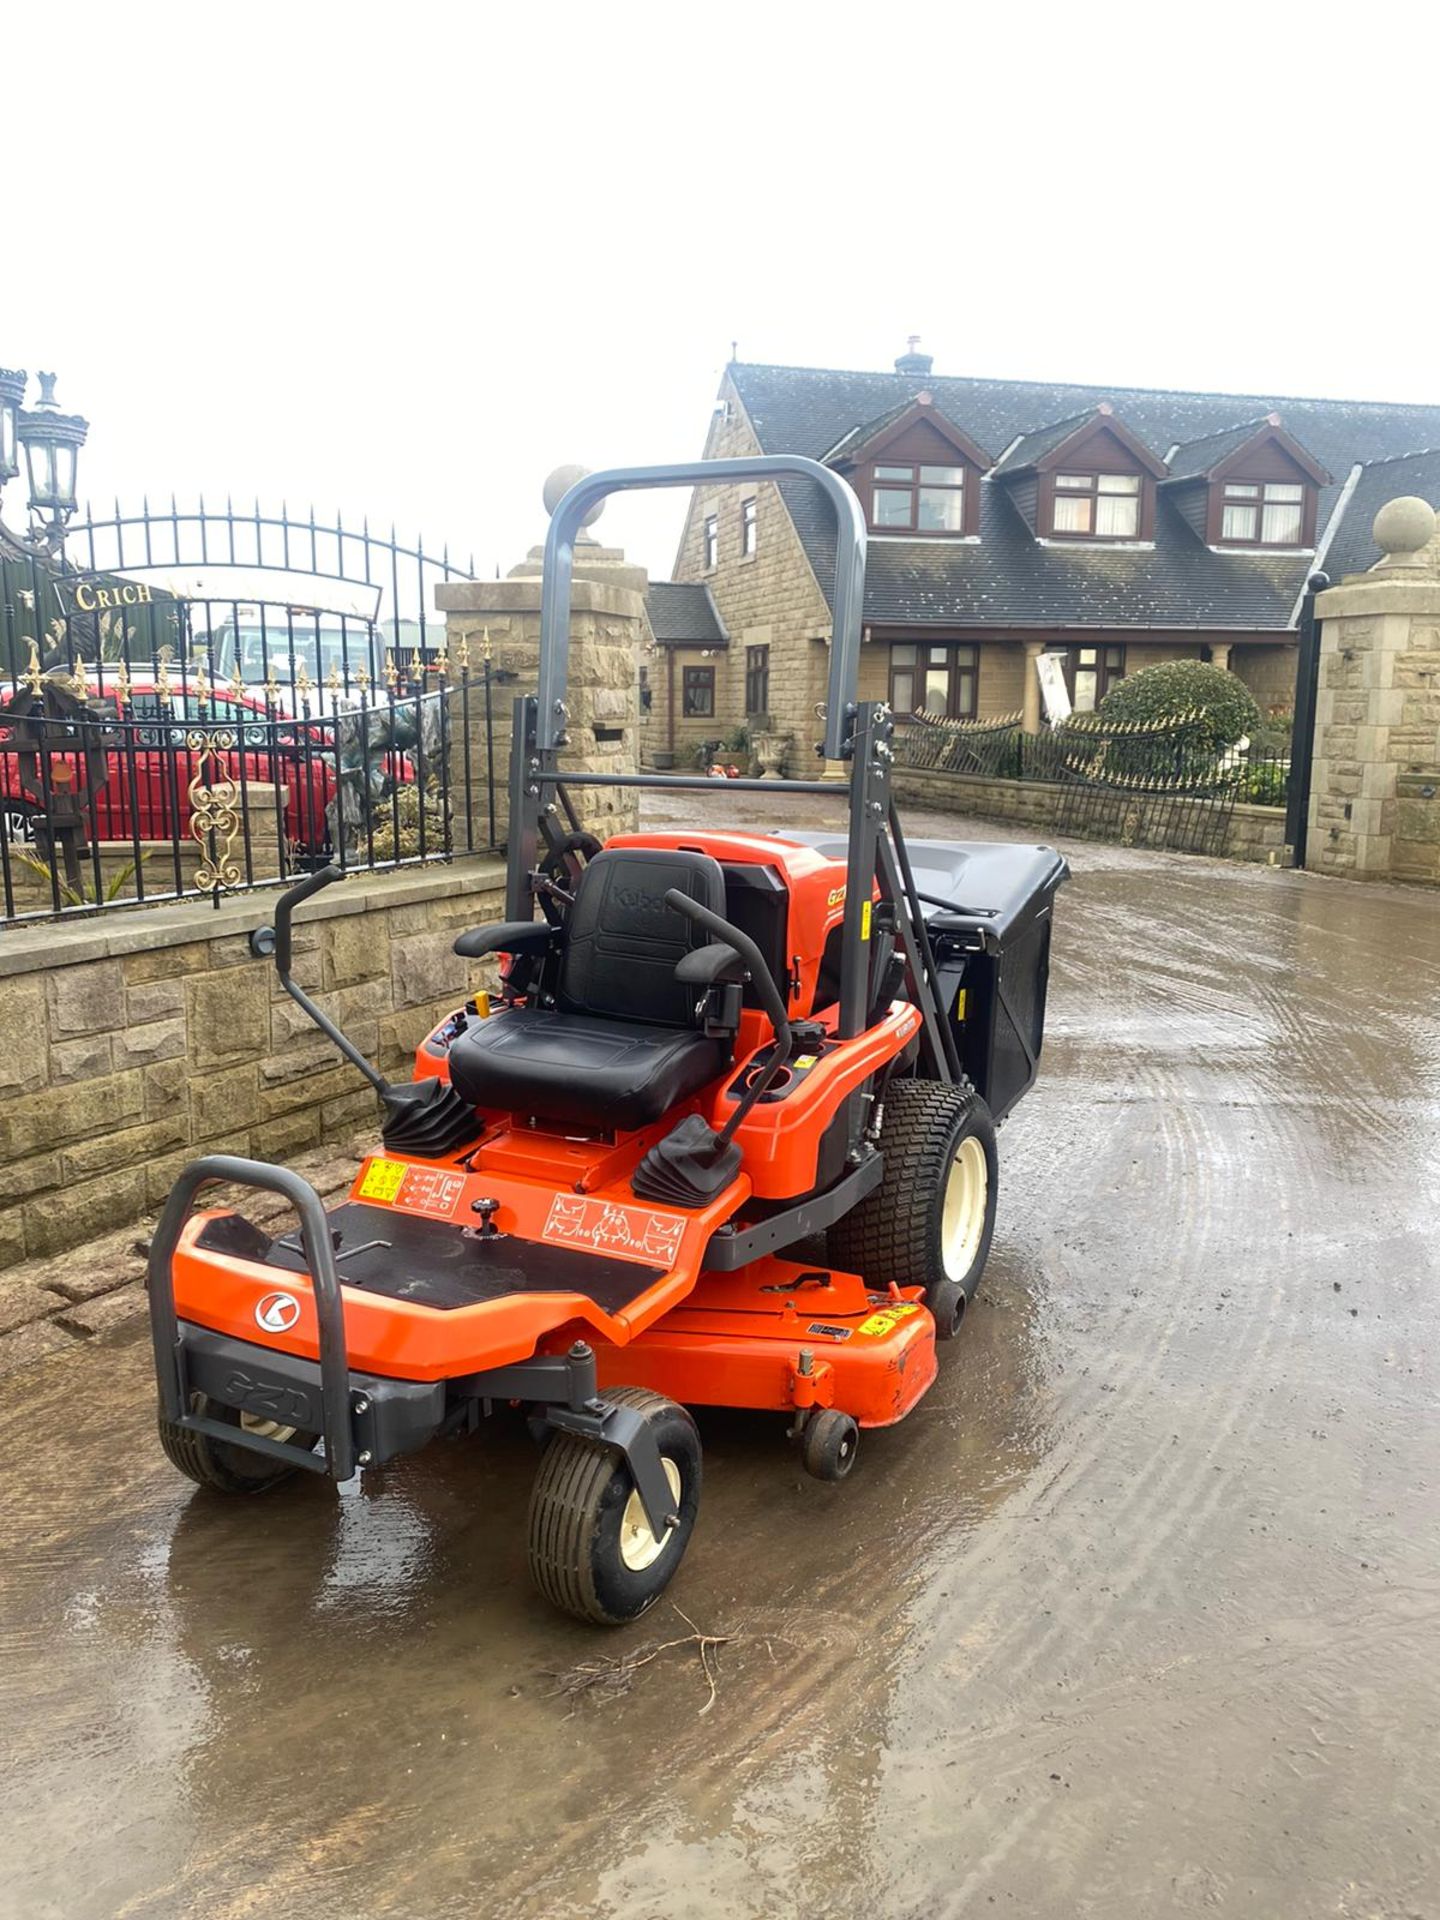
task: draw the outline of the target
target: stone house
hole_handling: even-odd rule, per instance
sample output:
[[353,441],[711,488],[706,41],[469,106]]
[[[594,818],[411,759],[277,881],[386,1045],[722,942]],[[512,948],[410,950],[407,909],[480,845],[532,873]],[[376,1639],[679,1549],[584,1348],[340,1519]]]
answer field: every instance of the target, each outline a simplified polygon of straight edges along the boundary
[[[1370,566],[1372,501],[1404,490],[1440,500],[1440,451],[1440,407],[1089,387],[940,376],[913,341],[888,374],[731,363],[725,370],[705,447],[706,459],[791,451],[830,464],[857,489],[870,529],[860,693],[896,707],[980,719],[1019,714],[1033,731],[1042,720],[1039,655],[1058,653],[1073,706],[1090,711],[1119,678],[1165,658],[1204,658],[1236,671],[1270,712],[1292,707],[1297,627],[1308,577]],[[651,584],[645,753],[688,757],[698,741],[764,723],[793,736],[790,770],[801,771],[819,731],[814,713],[825,692],[834,534],[818,488],[797,481],[696,488],[689,505],[672,582]]]

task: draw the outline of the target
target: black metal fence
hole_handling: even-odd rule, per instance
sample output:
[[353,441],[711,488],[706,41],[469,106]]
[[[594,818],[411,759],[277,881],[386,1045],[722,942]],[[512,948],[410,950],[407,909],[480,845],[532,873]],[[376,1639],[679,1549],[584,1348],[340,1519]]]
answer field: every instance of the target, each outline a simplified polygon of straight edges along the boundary
[[1285,809],[1291,780],[1289,741],[1283,724],[1273,723],[1239,746],[1216,747],[1201,714],[1181,714],[1156,723],[1108,723],[1095,715],[1079,715],[1035,735],[1024,732],[1019,714],[984,722],[962,722],[920,712],[897,732],[897,758],[900,766],[1003,780],[1030,780],[1058,787],[1054,824],[1058,832],[1196,852],[1223,852],[1234,806],[1244,804]]
[[431,604],[436,581],[472,577],[442,554],[308,516],[180,510],[89,518],[71,527],[62,566],[27,555],[0,564],[0,901],[6,922],[261,886],[326,861],[382,869],[494,848],[498,833],[494,763],[496,685],[487,647],[447,649],[444,621]]

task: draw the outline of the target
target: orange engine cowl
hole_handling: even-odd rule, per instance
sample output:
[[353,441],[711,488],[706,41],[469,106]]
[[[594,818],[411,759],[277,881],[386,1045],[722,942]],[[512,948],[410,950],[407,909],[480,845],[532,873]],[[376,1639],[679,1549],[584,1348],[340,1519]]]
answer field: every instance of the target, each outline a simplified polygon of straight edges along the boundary
[[606,844],[610,847],[646,847],[707,853],[720,864],[726,883],[726,917],[756,942],[782,989],[790,982],[789,1011],[792,1018],[809,1018],[835,1002],[839,988],[841,931],[846,893],[845,863],[822,856],[814,848],[773,836],[675,831],[616,835]]

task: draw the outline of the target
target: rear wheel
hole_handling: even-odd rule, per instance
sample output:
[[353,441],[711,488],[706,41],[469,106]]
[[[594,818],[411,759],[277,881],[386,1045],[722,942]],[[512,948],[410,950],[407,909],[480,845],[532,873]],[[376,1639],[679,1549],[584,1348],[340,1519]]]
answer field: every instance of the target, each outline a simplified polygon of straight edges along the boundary
[[[173,1466],[197,1484],[230,1494],[250,1494],[266,1491],[292,1476],[298,1469],[260,1453],[179,1426],[160,1414],[157,1423],[161,1447]],[[192,1396],[191,1412],[278,1442],[313,1449],[318,1437],[223,1405],[199,1393]]]
[[552,1604],[580,1619],[600,1624],[620,1624],[637,1617],[654,1603],[678,1569],[695,1523],[701,1480],[701,1449],[694,1422],[684,1408],[645,1389],[619,1388],[603,1397],[641,1412],[654,1433],[680,1524],[657,1535],[651,1528],[624,1457],[610,1448],[562,1430],[548,1440],[533,1490],[529,1512],[529,1558],[535,1585]]
[[998,1177],[994,1122],[984,1101],[967,1083],[957,1086],[907,1078],[887,1088],[880,1144],[886,1160],[881,1184],[828,1232],[829,1257],[838,1266],[860,1274],[871,1286],[923,1287],[941,1338],[953,1337],[960,1324],[964,1305],[977,1289],[993,1235]]

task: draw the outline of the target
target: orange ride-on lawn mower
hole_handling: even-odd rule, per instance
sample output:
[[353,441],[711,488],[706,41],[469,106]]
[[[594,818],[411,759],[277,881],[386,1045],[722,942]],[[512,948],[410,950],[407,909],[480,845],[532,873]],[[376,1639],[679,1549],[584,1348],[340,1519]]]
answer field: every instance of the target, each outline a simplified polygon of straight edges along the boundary
[[[470,1431],[497,1403],[523,1406],[543,1447],[528,1518],[531,1571],[549,1600],[587,1621],[622,1623],[649,1607],[677,1571],[697,1517],[702,1459],[689,1405],[781,1411],[811,1474],[839,1481],[853,1468],[860,1430],[903,1420],[937,1377],[936,1341],[954,1336],[988,1255],[997,1195],[995,1124],[1032,1083],[1041,1044],[1053,903],[1066,865],[1045,847],[905,845],[891,795],[893,719],[884,703],[855,701],[866,535],[855,494],[829,469],[795,456],[596,473],[575,484],[556,508],[545,553],[539,692],[515,702],[505,922],[461,935],[462,956],[502,955],[501,991],[469,1001],[422,1042],[410,1085],[388,1083],[290,978],[292,911],[342,870],[317,872],[283,895],[253,949],[272,956],[285,989],[375,1088],[384,1110],[378,1149],[362,1162],[348,1199],[329,1211],[295,1172],[218,1154],[189,1164],[172,1191],[151,1248],[149,1290],[164,1451],[202,1487],[256,1493],[305,1468],[342,1481],[446,1434]],[[850,763],[848,837],[708,831],[620,834],[603,846],[582,831],[569,789],[580,784],[716,790],[704,777],[561,772],[574,541],[589,510],[615,489],[804,477],[827,496],[837,520],[833,648],[823,755]],[[198,1193],[213,1182],[271,1190],[293,1203],[299,1230],[272,1238],[236,1211],[191,1212]],[[838,796],[834,784],[768,779],[729,783],[750,791]]]

